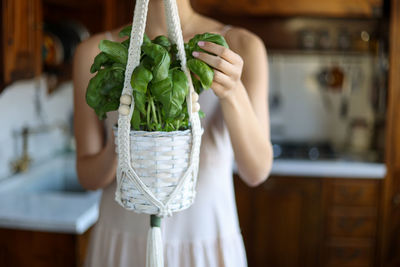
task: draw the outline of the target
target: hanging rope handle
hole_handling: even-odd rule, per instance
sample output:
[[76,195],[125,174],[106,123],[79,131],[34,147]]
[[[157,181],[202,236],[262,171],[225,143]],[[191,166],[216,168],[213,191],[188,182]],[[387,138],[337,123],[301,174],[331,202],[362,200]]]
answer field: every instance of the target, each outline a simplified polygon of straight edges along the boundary
[[[122,125],[118,127],[118,136],[129,136],[130,126],[128,130],[122,121],[131,120],[134,108],[134,99],[131,94],[133,90],[130,81],[133,71],[140,63],[141,46],[143,42],[143,38],[145,30],[148,8],[148,4],[149,0],[137,0],[136,3],[134,13],[129,47],[128,52],[128,58],[125,73],[124,86],[122,92],[122,96],[126,95],[130,97],[131,101],[128,115],[124,115],[119,112],[119,117],[118,126],[121,120]],[[192,94],[194,91],[191,76],[186,64],[186,57],[178,10],[176,0],[164,0],[166,18],[168,34],[170,40],[177,45],[178,57],[181,62],[181,67],[187,77],[189,85],[189,92],[186,97],[188,115],[193,130],[197,133],[201,132],[198,112],[192,113]],[[123,108],[127,109],[126,104],[120,102],[119,111]],[[125,131],[125,135],[121,135],[121,131]],[[117,147],[121,147],[119,142]]]
[[[134,108],[134,100],[132,96],[132,89],[130,81],[133,71],[140,63],[141,46],[143,42],[143,38],[145,30],[148,8],[148,4],[149,0],[137,0],[135,8],[128,53],[128,58],[125,73],[124,86],[122,91],[122,95],[127,95],[132,98],[129,115],[129,120],[131,119]],[[181,62],[181,69],[183,70],[187,77],[189,85],[189,92],[186,98],[189,119],[192,124],[194,119],[193,117],[198,116],[198,112],[192,113],[192,94],[194,90],[190,73],[187,67],[185,50],[181,27],[176,0],[164,0],[164,4],[166,17],[168,36],[172,43],[177,44],[178,57]],[[126,104],[120,103],[120,107]]]
[[[125,177],[135,184],[138,190],[154,205],[158,207],[163,214],[169,213],[167,205],[175,196],[177,191],[181,188],[189,175],[186,174],[192,171],[197,176],[198,166],[193,167],[193,154],[199,152],[202,131],[199,117],[197,112],[192,113],[192,94],[194,90],[190,73],[186,65],[186,58],[183,39],[176,0],[164,0],[166,19],[169,39],[177,45],[178,57],[180,59],[182,69],[187,77],[189,84],[189,92],[186,98],[189,119],[192,132],[192,143],[190,157],[190,164],[184,176],[179,180],[178,184],[165,205],[158,200],[139,178],[131,165],[130,148],[130,123],[134,108],[134,100],[132,96],[132,89],[130,81],[133,70],[140,64],[141,47],[145,30],[149,0],[137,0],[135,7],[129,48],[128,51],[128,58],[126,67],[124,85],[121,99],[128,97],[132,101],[121,101],[119,109],[118,130],[118,160],[117,181],[116,200],[120,201],[120,193],[121,179]],[[129,113],[121,112],[129,108]],[[130,102],[130,108],[126,105]]]

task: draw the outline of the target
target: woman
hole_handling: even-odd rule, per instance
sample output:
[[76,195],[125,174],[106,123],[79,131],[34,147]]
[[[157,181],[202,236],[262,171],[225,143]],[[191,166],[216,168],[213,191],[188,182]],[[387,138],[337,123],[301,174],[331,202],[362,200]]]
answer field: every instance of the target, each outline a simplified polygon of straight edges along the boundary
[[[267,96],[268,76],[266,52],[262,41],[253,34],[243,29],[226,26],[212,19],[200,15],[193,10],[189,0],[177,0],[185,43],[197,33],[212,32],[224,35],[231,49],[211,43],[198,43],[202,48],[216,55],[194,52],[194,56],[204,61],[215,69],[215,77],[210,90],[205,91],[201,94],[199,102],[207,117],[201,122],[205,130],[202,139],[196,201],[190,208],[162,220],[165,261],[166,266],[180,267],[197,266],[211,267],[216,266],[241,267],[246,266],[246,257],[236,211],[232,177],[232,159],[235,158],[240,176],[250,186],[255,186],[263,182],[268,176],[272,162],[272,151],[269,139],[269,120],[267,104]],[[121,40],[118,36],[119,28],[113,31],[96,35],[79,45],[75,53],[73,69],[74,87],[75,134],[77,145],[77,169],[81,184],[88,189],[103,189],[99,220],[92,234],[86,266],[145,266],[145,253],[149,216],[125,210],[114,201],[117,158],[115,151],[114,138],[111,127],[117,120],[117,112],[110,113],[105,123],[98,120],[93,110],[86,104],[85,97],[86,88],[91,76],[89,70],[95,56],[99,53],[98,44],[102,39]],[[150,0],[148,12],[146,32],[151,39],[167,32],[164,14],[163,0]]]

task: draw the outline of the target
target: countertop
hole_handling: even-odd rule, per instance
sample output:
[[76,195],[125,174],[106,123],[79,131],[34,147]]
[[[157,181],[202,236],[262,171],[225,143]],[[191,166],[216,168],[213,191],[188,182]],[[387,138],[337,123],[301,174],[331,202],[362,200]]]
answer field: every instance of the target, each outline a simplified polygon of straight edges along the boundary
[[52,159],[43,164],[33,167],[28,173],[13,176],[5,180],[0,182],[0,227],[9,228],[40,231],[70,233],[79,234],[83,233],[97,221],[98,217],[98,205],[101,193],[100,191],[86,191],[82,189],[76,179],[75,166],[75,155],[64,155]]
[[[56,157],[43,164],[33,167],[28,173],[13,176],[0,182],[0,227],[7,228],[30,230],[79,234],[83,233],[98,220],[98,208],[101,191],[86,191],[81,188],[76,178],[75,165],[75,156],[71,154]],[[351,162],[345,161],[320,161],[298,160],[288,160],[276,159],[273,164],[271,175],[299,177],[355,178],[362,178],[383,179],[386,173],[386,166],[382,163]]]
[[383,179],[386,174],[386,167],[384,163],[375,163],[351,161],[333,160],[318,160],[314,161],[310,160],[297,160],[275,159],[271,171],[271,175],[291,176],[302,177],[315,177],[338,178],[360,178]]

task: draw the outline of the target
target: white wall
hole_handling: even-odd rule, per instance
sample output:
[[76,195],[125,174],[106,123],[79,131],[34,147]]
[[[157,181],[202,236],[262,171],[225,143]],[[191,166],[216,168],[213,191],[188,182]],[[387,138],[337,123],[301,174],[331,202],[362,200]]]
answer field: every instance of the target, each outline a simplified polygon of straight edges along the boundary
[[[297,53],[269,53],[270,88],[270,100],[273,94],[279,95],[280,99],[279,107],[274,110],[270,110],[271,130],[272,141],[289,142],[303,142],[307,143],[324,142],[331,142],[338,148],[345,148],[349,138],[350,125],[353,119],[365,119],[372,132],[372,126],[374,122],[374,114],[371,104],[371,98],[373,82],[373,57],[369,55],[341,55]],[[338,66],[343,70],[348,83],[344,83],[342,88],[335,90],[328,90],[320,86],[316,78],[318,73],[326,67]],[[340,113],[342,96],[348,91],[348,114],[342,117]]]
[[[22,137],[18,134],[24,126],[40,129],[43,129],[42,125],[69,124],[72,115],[73,101],[73,96],[72,83],[69,82],[62,85],[52,94],[48,96],[45,78],[41,77],[38,81],[30,80],[19,81],[12,84],[5,89],[0,95],[0,179],[10,176],[12,172],[10,165],[12,161],[21,156],[22,150]],[[66,132],[57,127],[42,133],[30,134],[28,142],[28,149],[29,155],[33,160],[33,164],[44,161],[56,153],[64,149],[70,137],[64,133]],[[35,98],[39,99],[42,110],[40,116],[35,107]]]

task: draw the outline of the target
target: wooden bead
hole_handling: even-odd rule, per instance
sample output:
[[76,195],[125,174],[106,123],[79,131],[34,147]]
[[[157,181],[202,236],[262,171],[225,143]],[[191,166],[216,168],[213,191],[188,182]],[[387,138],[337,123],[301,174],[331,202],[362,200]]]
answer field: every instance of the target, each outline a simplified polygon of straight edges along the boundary
[[199,111],[200,109],[200,105],[197,101],[196,103],[193,103],[192,108],[192,112],[194,113]]
[[196,92],[192,92],[192,99],[191,97],[192,103],[194,103],[198,102],[199,98],[199,96]]
[[131,98],[131,96],[124,94],[126,95],[122,95],[120,98],[120,103],[126,105],[130,105],[132,101]]
[[128,115],[130,110],[130,107],[127,105],[121,105],[118,110],[118,112],[122,115]]

